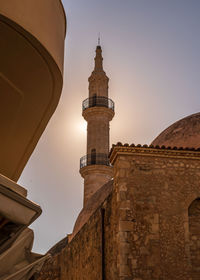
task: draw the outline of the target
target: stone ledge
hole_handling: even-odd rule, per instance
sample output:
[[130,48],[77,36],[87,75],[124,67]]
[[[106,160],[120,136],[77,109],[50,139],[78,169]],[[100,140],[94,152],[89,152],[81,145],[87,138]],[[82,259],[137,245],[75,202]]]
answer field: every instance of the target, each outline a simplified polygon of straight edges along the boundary
[[145,145],[140,145],[140,144],[136,146],[132,143],[131,145],[127,144],[122,145],[121,143],[117,143],[117,145],[113,145],[109,155],[110,161],[112,165],[113,165],[118,155],[135,155],[157,157],[175,158],[188,159],[193,159],[200,160],[200,148],[197,149],[193,148],[185,148],[179,147],[181,148],[173,147],[174,148],[169,147],[161,146],[163,147],[150,145],[151,146]]
[[94,117],[98,116],[98,115],[102,117],[103,116],[107,117],[109,120],[110,121],[112,120],[115,114],[113,110],[109,108],[105,107],[90,107],[92,108],[87,108],[87,109],[83,111],[82,115],[87,122],[89,120],[87,119]]
[[87,175],[96,173],[105,174],[111,176],[112,179],[113,175],[113,168],[112,166],[100,165],[90,165],[86,166],[80,169],[80,173],[83,178]]

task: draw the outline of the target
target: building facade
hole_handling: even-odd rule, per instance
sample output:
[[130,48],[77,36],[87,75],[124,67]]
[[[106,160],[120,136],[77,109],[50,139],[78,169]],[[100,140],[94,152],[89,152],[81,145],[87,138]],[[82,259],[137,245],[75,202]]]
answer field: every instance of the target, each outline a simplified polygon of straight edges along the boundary
[[[109,164],[107,164],[109,143],[109,122],[113,116],[113,109],[108,107],[108,79],[103,71],[101,49],[99,45],[96,51],[95,68],[89,80],[89,98],[83,104],[83,116],[88,121],[87,148],[87,156],[81,160],[81,167],[80,172],[84,179],[84,206],[76,221],[73,232],[53,247],[50,251],[52,258],[46,262],[37,279],[42,280],[153,280],[195,280],[200,279],[200,225],[199,221],[200,213],[200,149],[196,148],[171,147],[159,146],[157,141],[156,146],[152,145],[148,146],[121,144],[113,145],[109,157]],[[190,142],[186,136],[185,145],[195,143],[196,128],[189,134]],[[102,153],[107,157],[98,157]],[[113,171],[109,176],[107,170]],[[101,174],[97,176],[101,169]]]
[[93,211],[85,224],[68,244],[55,253],[51,261],[46,263],[40,275],[40,280],[67,279],[95,279],[99,280],[112,279],[130,280],[135,279],[139,280],[160,279],[170,280],[174,279],[195,280],[200,278],[199,259],[200,230],[199,226],[200,186],[200,150],[183,150],[147,147],[138,147],[119,144],[113,147],[110,158],[114,168],[114,180],[103,187],[103,192],[107,192],[106,199],[102,199],[100,194],[96,194],[100,204]]
[[0,5],[0,62],[0,128],[1,132],[0,143],[0,262],[0,280],[35,280],[35,274],[39,272],[44,262],[49,256],[43,256],[31,252],[33,244],[34,235],[32,230],[28,227],[38,218],[42,211],[40,206],[27,199],[27,190],[18,184],[17,181],[57,106],[61,94],[63,79],[64,43],[66,32],[66,19],[64,10],[60,0],[1,0]]

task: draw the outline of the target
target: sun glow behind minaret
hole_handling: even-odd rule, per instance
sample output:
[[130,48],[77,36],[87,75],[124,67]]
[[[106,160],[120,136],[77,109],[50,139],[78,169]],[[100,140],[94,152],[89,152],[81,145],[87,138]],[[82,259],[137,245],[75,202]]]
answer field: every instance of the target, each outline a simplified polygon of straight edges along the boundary
[[78,124],[79,130],[81,134],[86,134],[87,130],[87,122],[85,120],[81,120]]
[[82,117],[76,117],[72,118],[70,125],[68,125],[66,132],[68,136],[71,139],[76,139],[76,141],[81,142],[83,142],[87,135],[87,122],[83,119],[80,118]]

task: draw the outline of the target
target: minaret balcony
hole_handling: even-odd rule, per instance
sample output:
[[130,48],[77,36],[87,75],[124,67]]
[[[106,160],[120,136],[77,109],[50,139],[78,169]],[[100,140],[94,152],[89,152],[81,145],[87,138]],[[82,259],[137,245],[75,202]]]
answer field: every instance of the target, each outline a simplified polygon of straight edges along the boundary
[[110,166],[110,161],[109,163],[108,155],[103,153],[97,153],[95,154],[88,154],[84,156],[80,159],[80,169],[86,166],[93,165],[103,165]]
[[96,107],[105,107],[111,109],[114,113],[114,102],[110,99],[106,97],[100,96],[94,96],[89,98],[88,98],[83,101],[82,107],[83,111],[84,111],[89,108]]

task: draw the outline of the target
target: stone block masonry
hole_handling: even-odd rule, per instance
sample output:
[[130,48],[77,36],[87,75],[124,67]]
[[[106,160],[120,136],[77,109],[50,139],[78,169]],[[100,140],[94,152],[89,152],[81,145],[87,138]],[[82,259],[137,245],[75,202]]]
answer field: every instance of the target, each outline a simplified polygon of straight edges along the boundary
[[[111,160],[114,164],[114,195],[116,202],[116,215],[118,218],[118,225],[116,229],[118,251],[117,264],[119,279],[124,280],[148,280],[152,279],[179,280],[200,279],[199,252],[200,237],[199,230],[199,218],[200,176],[200,152],[176,151],[172,150],[128,147],[123,146],[121,147],[115,147],[111,155]],[[195,204],[192,208],[190,206],[192,202]]]
[[138,147],[125,146],[115,146],[112,150],[110,159],[114,167],[114,178],[113,189],[104,202],[99,204],[96,210],[87,222],[67,245],[45,265],[38,280],[161,280],[200,280],[200,228],[199,224],[200,214],[200,152],[196,151],[159,149]]
[[39,276],[38,280],[97,280],[102,280],[102,244],[101,240],[102,236],[101,229],[101,212],[99,209],[89,220],[88,222],[66,247],[61,250],[57,255],[53,256],[51,260],[45,264]]

